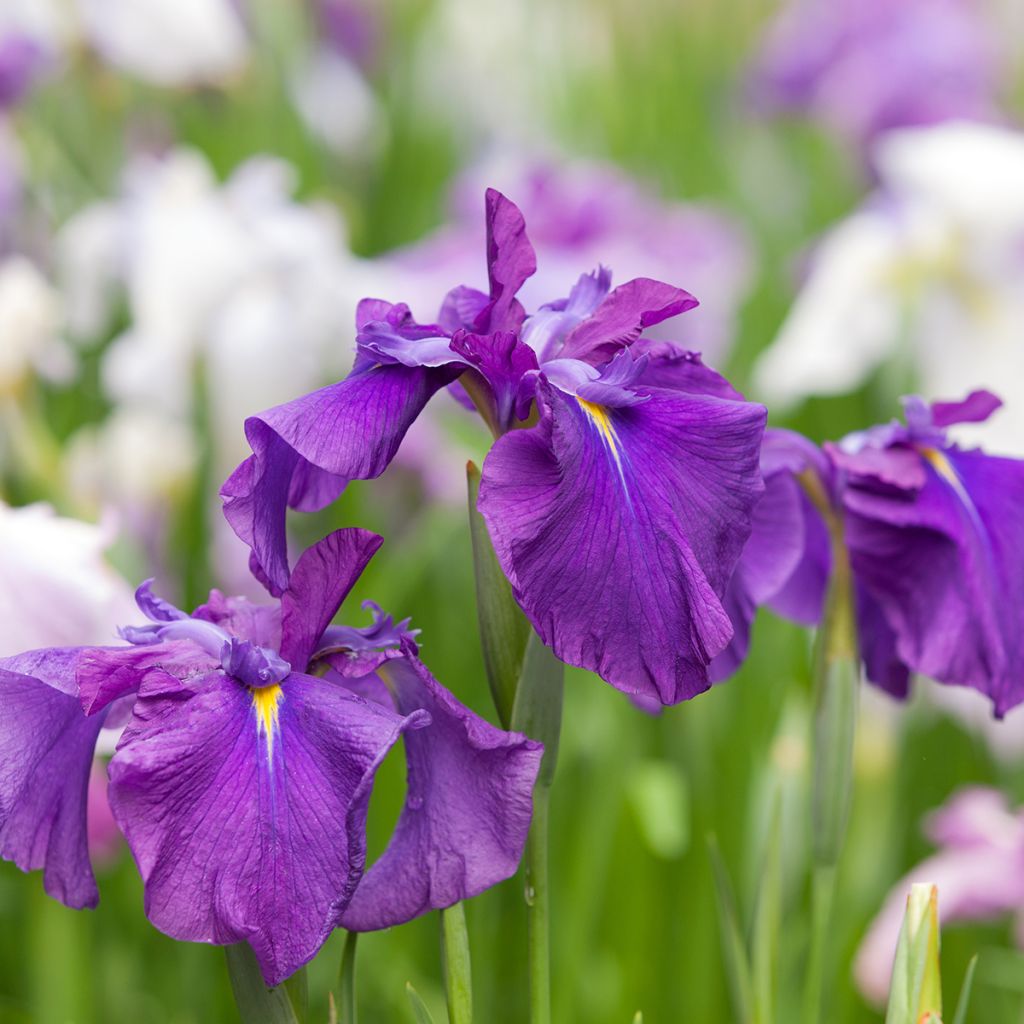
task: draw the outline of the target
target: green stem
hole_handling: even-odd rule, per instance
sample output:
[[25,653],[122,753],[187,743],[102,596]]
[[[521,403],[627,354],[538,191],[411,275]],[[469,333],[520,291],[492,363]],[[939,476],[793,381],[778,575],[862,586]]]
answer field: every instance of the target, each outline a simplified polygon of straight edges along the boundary
[[534,792],[533,818],[524,857],[525,876],[524,891],[527,906],[530,1024],[551,1024],[551,946],[550,939],[549,828],[550,790],[555,771],[561,722],[564,681],[564,668],[551,651],[532,633],[527,648],[512,714],[512,728],[544,743],[545,751]]
[[525,854],[525,898],[528,910],[528,958],[530,1018],[531,1024],[551,1024],[550,899],[548,864],[550,786],[537,786],[534,795],[534,814]]
[[828,931],[832,915],[835,891],[835,867],[816,865],[813,871],[812,886],[812,923],[811,940],[804,991],[803,1018],[805,1024],[819,1024],[822,998],[826,948]]
[[860,670],[852,572],[840,513],[833,508],[818,478],[809,472],[801,481],[826,522],[831,537],[832,571],[822,625],[819,630],[815,655],[815,710],[811,821],[813,877],[812,882],[812,929],[804,993],[803,1013],[805,1024],[816,1024],[820,1019],[826,956],[836,889],[836,868],[844,845],[853,789],[852,764]]
[[358,932],[347,931],[340,967],[339,978],[339,1024],[357,1024],[357,1012],[355,972]]
[[472,1024],[472,981],[470,948],[463,904],[461,902],[441,911],[442,944],[444,975],[447,999],[449,1024]]

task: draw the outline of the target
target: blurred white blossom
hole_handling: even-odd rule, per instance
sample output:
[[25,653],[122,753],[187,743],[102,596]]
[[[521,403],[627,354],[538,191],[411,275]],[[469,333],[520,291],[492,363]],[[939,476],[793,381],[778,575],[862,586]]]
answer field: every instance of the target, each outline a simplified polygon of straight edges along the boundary
[[112,643],[117,625],[137,619],[131,587],[102,557],[114,538],[110,525],[98,526],[57,515],[50,506],[39,504],[13,509],[0,501],[0,639],[0,656],[6,656],[37,647]]
[[109,64],[150,83],[165,86],[200,84],[218,84],[240,73],[248,59],[249,41],[241,15],[241,5],[233,0],[76,0],[83,35],[91,45]]
[[58,379],[66,378],[73,367],[70,355],[60,342],[61,310],[60,296],[32,263],[23,256],[12,256],[0,262],[0,324],[2,328],[0,339],[0,396],[17,393],[30,376],[37,374]]
[[813,395],[841,394],[854,389],[883,363],[911,368],[921,391],[938,398],[984,387],[1001,394],[1007,406],[984,432],[988,446],[1014,454],[1024,451],[1024,193],[1024,134],[981,124],[953,123],[931,128],[899,131],[882,138],[875,155],[881,185],[876,195],[826,237],[815,254],[807,281],[774,343],[763,354],[754,372],[758,396],[783,406]]
[[300,394],[345,371],[352,360],[354,307],[360,295],[361,266],[348,252],[343,228],[334,210],[297,203],[292,197],[294,173],[285,162],[265,157],[249,160],[220,185],[202,155],[181,149],[162,158],[142,158],[128,168],[121,197],[85,209],[65,226],[57,243],[71,319],[80,332],[107,320],[109,303],[117,288],[123,289],[130,325],[108,346],[102,370],[104,389],[116,403],[150,408],[190,426],[199,412],[197,382],[203,375],[204,415],[212,424],[215,470],[225,474],[246,452],[242,427],[245,416]]

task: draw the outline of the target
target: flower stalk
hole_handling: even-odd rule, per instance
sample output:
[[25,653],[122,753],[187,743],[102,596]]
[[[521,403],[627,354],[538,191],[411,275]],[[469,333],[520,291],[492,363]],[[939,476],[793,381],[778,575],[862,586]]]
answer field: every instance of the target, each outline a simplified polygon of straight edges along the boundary
[[443,970],[447,1000],[449,1024],[472,1024],[473,1015],[472,1004],[472,980],[470,948],[463,903],[459,902],[440,912],[441,924]]
[[524,894],[528,917],[528,957],[530,1024],[551,1024],[551,1003],[550,896],[548,871],[550,791],[554,776],[561,725],[564,678],[564,666],[534,632],[513,598],[511,587],[498,563],[484,522],[476,507],[481,473],[471,461],[467,467],[470,521],[476,581],[478,618],[485,665],[498,715],[506,726],[544,744],[544,755],[533,793],[533,815],[524,857]]
[[812,931],[804,995],[804,1021],[813,1024],[820,1020],[826,948],[832,917],[835,892],[836,868],[845,840],[852,794],[852,765],[860,663],[857,636],[852,572],[840,514],[833,508],[817,475],[807,470],[800,478],[805,490],[825,520],[831,539],[832,569],[823,622],[818,633],[814,667],[815,701],[813,773],[811,807],[812,862]]
[[561,724],[564,677],[564,667],[536,635],[531,633],[516,694],[511,723],[512,728],[544,743],[544,755],[533,795],[534,803],[533,817],[524,858],[525,873],[524,894],[527,906],[530,1024],[551,1024],[551,983],[549,841],[550,793],[555,770]]

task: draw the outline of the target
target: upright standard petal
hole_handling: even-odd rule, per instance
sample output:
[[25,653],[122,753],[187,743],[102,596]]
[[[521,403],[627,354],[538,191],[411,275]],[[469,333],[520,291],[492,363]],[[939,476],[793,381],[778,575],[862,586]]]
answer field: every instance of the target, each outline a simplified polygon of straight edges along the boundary
[[615,352],[637,340],[644,329],[698,306],[697,299],[683,289],[649,278],[638,278],[627,282],[611,291],[594,313],[570,332],[559,355],[563,358],[583,359],[596,364],[611,358]]
[[144,879],[146,913],[155,926],[175,939],[223,944],[247,941],[254,950],[268,986],[276,985],[310,959],[324,942],[362,875],[365,856],[365,817],[374,770],[404,729],[422,723],[362,700],[324,679],[292,674],[279,686],[253,690],[218,672],[186,685],[165,674],[147,679],[136,702],[134,715],[110,764],[110,803]]
[[23,871],[43,869],[44,888],[50,896],[73,908],[94,907],[98,901],[98,892],[89,859],[87,829],[87,793],[96,742],[105,715],[86,717],[74,690],[75,649],[35,652],[0,662],[0,696],[5,711],[0,719],[0,856],[15,863]]
[[398,711],[406,716],[422,710],[430,714],[430,725],[405,734],[408,788],[405,804],[389,846],[360,882],[340,922],[348,930],[365,931],[398,925],[432,909],[441,909],[481,892],[515,873],[524,848],[532,813],[531,795],[542,755],[542,745],[521,735],[497,729],[458,702],[415,657],[414,647],[405,641],[401,657],[386,659],[375,672],[388,688]]
[[281,656],[300,671],[306,668],[321,638],[349,592],[384,540],[377,535],[357,527],[335,531],[305,551],[298,561],[281,599]]
[[541,637],[563,661],[593,670],[622,691],[655,697],[670,705],[707,689],[707,663],[728,644],[733,630],[721,600],[750,530],[751,511],[763,488],[757,463],[766,410],[758,405],[650,388],[640,404],[611,409],[562,394],[542,379],[539,386],[540,420],[536,428],[511,432],[498,440],[485,461],[479,503],[501,563],[518,600]]
[[526,233],[525,221],[518,207],[495,189],[487,189],[485,196],[485,207],[487,234],[486,253],[490,295],[490,301],[477,318],[473,326],[476,332],[517,331],[525,317],[524,309],[515,296],[524,282],[536,272],[536,255]]
[[239,537],[251,547],[258,572],[267,580],[273,593],[280,594],[288,584],[289,571],[284,517],[288,506],[309,512],[326,506],[338,496],[352,479],[369,479],[381,474],[394,456],[408,428],[435,392],[455,379],[462,367],[430,369],[393,364],[376,366],[349,376],[345,380],[246,420],[246,434],[254,454],[240,465],[222,487],[224,514]]

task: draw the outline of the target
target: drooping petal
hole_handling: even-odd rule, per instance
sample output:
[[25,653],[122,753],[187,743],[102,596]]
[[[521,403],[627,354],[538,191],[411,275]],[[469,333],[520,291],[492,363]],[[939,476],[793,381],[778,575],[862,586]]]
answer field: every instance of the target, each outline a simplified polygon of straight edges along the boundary
[[0,720],[0,856],[15,863],[23,871],[43,869],[44,888],[50,896],[73,908],[94,907],[98,901],[98,892],[89,859],[87,829],[87,795],[96,739],[104,723],[104,714],[87,717],[73,689],[75,651],[67,650],[59,652],[33,652],[41,657],[24,656],[5,660],[5,667],[19,662],[20,672],[0,666],[0,695],[4,710]]
[[400,714],[428,711],[431,725],[405,734],[408,787],[406,801],[389,846],[363,878],[340,922],[346,928],[362,932],[400,924],[432,909],[439,909],[476,895],[515,873],[528,833],[532,810],[531,796],[542,753],[541,744],[494,727],[463,706],[435,680],[405,644],[403,657],[388,659],[376,672],[386,682]]
[[596,364],[606,361],[619,349],[627,346],[636,340],[644,328],[652,326],[697,306],[698,302],[690,293],[665,283],[647,278],[637,278],[615,288],[604,300],[594,313],[571,331],[560,354],[564,358],[579,358]]
[[897,648],[897,636],[890,625],[880,604],[869,594],[864,586],[857,581],[855,588],[856,613],[859,649],[867,679],[897,699],[906,699],[910,690],[910,670],[900,657]]
[[359,880],[365,860],[365,818],[373,773],[402,730],[422,723],[353,697],[341,686],[319,678],[292,674],[282,685],[255,692],[218,672],[187,686],[166,675],[149,677],[140,692],[133,716],[110,766],[110,804],[144,879],[146,913],[154,925],[175,939],[216,943],[249,942],[258,958],[267,985],[275,986],[313,956],[325,940]]
[[1024,467],[1019,460],[991,457],[977,451],[925,449],[909,453],[918,458],[924,483],[918,492],[901,492],[854,482],[844,490],[848,539],[854,572],[884,613],[896,636],[899,659],[908,667],[943,682],[970,686],[991,697],[998,716],[1024,699],[1024,652],[1018,618],[1024,599]]
[[289,572],[285,531],[286,506],[311,512],[332,502],[352,479],[370,479],[382,473],[395,454],[407,430],[432,395],[452,380],[460,368],[413,368],[397,365],[380,366],[352,375],[338,383],[246,420],[246,433],[254,454],[239,466],[223,486],[224,514],[235,531],[252,549],[257,564],[278,595],[287,587]]
[[288,586],[281,598],[282,634],[280,653],[297,671],[304,671],[325,630],[337,612],[345,598],[383,541],[381,537],[366,530],[350,528],[335,531],[304,552],[297,562]]
[[646,694],[672,704],[707,689],[707,663],[726,646],[733,630],[720,601],[750,530],[750,512],[762,489],[757,460],[766,412],[761,406],[651,388],[642,404],[610,410],[565,395],[541,381],[541,418],[536,428],[511,432],[498,440],[485,461],[479,506],[515,595],[541,637],[563,661],[595,671],[624,692]]

